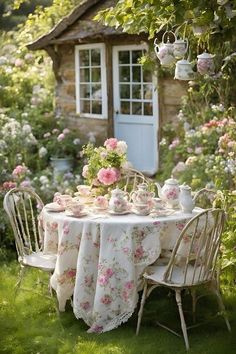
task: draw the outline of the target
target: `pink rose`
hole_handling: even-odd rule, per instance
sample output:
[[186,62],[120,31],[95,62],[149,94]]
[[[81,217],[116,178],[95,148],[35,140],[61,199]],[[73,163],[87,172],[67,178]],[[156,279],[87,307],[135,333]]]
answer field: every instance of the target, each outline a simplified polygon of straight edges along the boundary
[[82,309],[87,310],[90,308],[90,304],[87,300],[86,302],[81,302],[80,305]]
[[117,169],[113,168],[101,168],[98,173],[97,176],[98,180],[105,185],[110,185],[117,181],[118,179]]
[[22,165],[17,165],[19,166],[16,166],[12,173],[13,176],[18,177],[26,173],[27,171],[27,167]]
[[110,268],[108,268],[105,273],[107,277],[109,277],[110,278],[114,273],[112,269]]
[[105,275],[101,275],[98,279],[99,284],[102,285],[106,285],[108,282],[108,277]]
[[125,288],[130,290],[134,288],[134,281],[129,281],[125,283]]
[[3,183],[3,189],[9,190],[16,187],[17,184],[15,182],[9,181],[7,181]]
[[76,271],[77,270],[71,269],[67,271],[67,276],[68,278],[72,278],[75,277],[76,273]]
[[115,150],[117,146],[118,140],[115,138],[109,138],[111,139],[107,139],[104,143],[104,145],[107,149],[108,150]]
[[141,259],[144,255],[144,251],[142,246],[140,246],[135,250],[134,257],[137,259]]

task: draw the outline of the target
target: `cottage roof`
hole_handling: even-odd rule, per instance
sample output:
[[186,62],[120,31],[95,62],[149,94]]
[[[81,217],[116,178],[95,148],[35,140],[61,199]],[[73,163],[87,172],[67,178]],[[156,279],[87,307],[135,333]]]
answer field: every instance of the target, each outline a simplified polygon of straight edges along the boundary
[[[56,44],[77,39],[82,39],[93,36],[91,35],[95,34],[96,36],[100,34],[107,35],[116,34],[120,32],[111,27],[105,26],[100,23],[95,22],[90,18],[86,19],[86,16],[84,16],[87,12],[98,4],[99,6],[98,11],[106,5],[105,8],[109,7],[115,4],[117,2],[114,0],[85,0],[76,7],[69,15],[65,17],[50,31],[36,40],[26,46],[32,50],[42,49],[52,44]],[[80,19],[81,19],[75,29],[73,31],[73,24]]]

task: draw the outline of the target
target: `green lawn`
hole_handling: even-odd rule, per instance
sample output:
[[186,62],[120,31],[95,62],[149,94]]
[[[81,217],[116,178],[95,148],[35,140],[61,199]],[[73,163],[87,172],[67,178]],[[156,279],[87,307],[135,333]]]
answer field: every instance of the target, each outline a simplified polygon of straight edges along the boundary
[[[178,329],[179,321],[173,296],[162,289],[155,290],[146,304],[140,335],[136,337],[135,332],[137,313],[126,323],[114,330],[100,335],[86,333],[87,327],[82,320],[77,320],[74,316],[69,303],[65,313],[58,314],[56,310],[56,299],[48,297],[47,286],[37,282],[39,272],[35,270],[27,270],[22,286],[33,291],[21,290],[14,301],[14,287],[17,277],[19,267],[16,261],[9,261],[8,263],[0,262],[0,353],[19,354],[23,353],[42,354],[67,353],[90,354],[175,354],[185,353],[184,341],[159,327],[155,326],[155,318],[159,318],[162,322],[168,320],[174,327]],[[190,353],[203,354],[225,354],[235,353],[236,343],[236,289],[234,293],[225,292],[224,296],[225,304],[229,313],[230,320],[232,327],[232,334],[228,333],[222,317],[218,317],[204,325],[189,331],[190,347]],[[213,297],[205,297],[200,300],[197,308],[200,315],[207,315],[217,307]],[[184,302],[189,308],[190,302],[187,294]],[[41,280],[47,280],[43,273]]]

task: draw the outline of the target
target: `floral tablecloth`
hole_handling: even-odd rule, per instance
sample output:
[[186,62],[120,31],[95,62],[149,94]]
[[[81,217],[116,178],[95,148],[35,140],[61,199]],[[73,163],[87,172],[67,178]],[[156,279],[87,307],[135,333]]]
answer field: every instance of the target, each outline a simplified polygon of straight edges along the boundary
[[75,316],[83,319],[90,328],[87,332],[105,332],[117,327],[123,322],[127,321],[134,311],[138,300],[138,292],[142,287],[142,274],[145,268],[158,258],[162,249],[172,249],[176,239],[187,220],[194,215],[182,214],[179,210],[173,215],[166,217],[139,216],[132,214],[117,216],[110,215],[98,217],[98,215],[89,215],[82,218],[71,217],[62,213],[49,212],[44,208],[41,215],[41,220],[45,233],[45,252],[57,253],[56,267],[51,279],[51,285],[56,291],[59,304],[59,310],[64,311],[67,300],[73,295],[73,308]]

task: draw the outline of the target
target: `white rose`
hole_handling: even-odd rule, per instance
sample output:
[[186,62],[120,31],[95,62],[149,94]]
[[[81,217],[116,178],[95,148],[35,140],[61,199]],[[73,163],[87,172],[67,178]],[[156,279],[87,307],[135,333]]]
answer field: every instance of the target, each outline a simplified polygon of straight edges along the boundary
[[119,154],[125,154],[127,151],[127,145],[125,141],[118,141],[117,143],[116,152]]
[[39,150],[39,157],[42,158],[47,155],[48,152],[46,148],[45,147],[41,147]]

